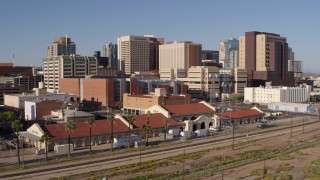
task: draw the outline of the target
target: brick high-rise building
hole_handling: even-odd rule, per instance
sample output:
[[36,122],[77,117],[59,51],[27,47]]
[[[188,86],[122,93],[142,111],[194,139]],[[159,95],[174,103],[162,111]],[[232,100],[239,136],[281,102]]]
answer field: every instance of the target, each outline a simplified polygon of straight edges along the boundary
[[256,87],[261,85],[265,86],[265,82],[271,81],[274,86],[282,85],[285,86],[294,86],[295,84],[294,80],[293,73],[288,71],[288,44],[286,38],[279,35],[270,33],[252,31],[254,32],[246,32],[244,36],[240,37],[239,42],[239,68],[247,69],[248,75],[248,86]]
[[173,41],[159,46],[159,69],[168,69],[172,68],[177,69],[182,69],[186,70],[190,68],[192,66],[200,66],[201,64],[201,59],[202,45],[187,41],[180,42],[176,41]]
[[163,38],[156,38],[150,35],[144,36],[122,36],[118,38],[118,55],[119,63],[118,63],[120,70],[127,74],[132,74],[135,72],[147,72],[151,70],[157,70],[158,59],[158,48],[160,44],[163,44]]

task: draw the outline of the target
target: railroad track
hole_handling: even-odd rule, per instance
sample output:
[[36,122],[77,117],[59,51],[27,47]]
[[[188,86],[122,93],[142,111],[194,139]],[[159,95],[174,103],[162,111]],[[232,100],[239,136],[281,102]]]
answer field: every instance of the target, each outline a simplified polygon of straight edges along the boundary
[[[232,137],[227,137],[223,139],[215,139],[214,136],[210,136],[210,138],[206,137],[208,141],[202,142],[195,142],[192,144],[183,144],[179,146],[171,147],[167,147],[159,149],[160,150],[155,149],[150,152],[141,152],[141,156],[146,156],[146,155],[150,156],[165,152],[181,150],[192,147],[194,148],[208,144],[214,143],[225,142],[229,141],[233,139]],[[38,169],[29,169],[23,172],[13,171],[7,174],[3,175],[0,174],[0,179],[9,178],[28,175],[33,174],[37,174],[45,172],[48,174],[57,170],[63,169],[67,170],[67,169],[71,168],[70,165],[65,164],[61,164],[60,166],[51,165],[47,165],[47,167]],[[98,159],[94,159],[90,161],[76,163],[72,161],[72,168],[84,166],[88,165],[92,166],[96,164],[96,165],[110,161],[117,161],[116,164],[119,161],[125,161],[130,158],[132,159],[139,158],[140,154],[136,150],[135,153],[121,155],[117,157],[107,157]],[[245,135],[235,135],[235,141],[248,136],[262,135],[267,134],[273,132],[285,131],[291,128],[291,126],[287,126],[285,127],[265,129],[263,131],[244,134]],[[320,121],[316,120],[317,121],[309,122],[304,124],[305,126],[314,124],[320,122]],[[297,124],[292,126],[292,128],[301,127],[303,124]]]

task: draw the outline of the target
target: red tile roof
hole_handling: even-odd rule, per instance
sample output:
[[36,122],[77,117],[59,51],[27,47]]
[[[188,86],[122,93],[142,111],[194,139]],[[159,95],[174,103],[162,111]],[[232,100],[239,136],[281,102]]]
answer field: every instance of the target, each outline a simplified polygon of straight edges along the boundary
[[261,116],[264,114],[258,111],[259,110],[251,109],[247,109],[245,110],[241,110],[235,111],[225,112],[219,115],[221,119],[222,118],[225,119],[229,118],[230,120],[230,116],[232,119],[237,119],[241,118],[257,116]]
[[200,103],[189,103],[191,104],[186,104],[170,105],[164,106],[165,109],[169,111],[172,116],[189,115],[197,114],[201,114],[214,113],[214,110],[213,110],[204,104]]
[[[48,132],[53,136],[53,140],[67,139],[68,137],[68,133],[65,129],[63,124],[48,124],[43,127],[44,131]],[[102,135],[111,134],[111,124],[105,120],[96,120],[94,125],[92,127],[92,135]],[[71,134],[71,138],[82,137],[88,137],[89,135],[89,125],[84,121],[80,121],[76,122],[76,128]],[[117,119],[116,120],[113,128],[114,132],[114,133],[118,133],[127,132],[129,127],[125,125],[121,120]]]
[[[166,118],[163,114],[159,113],[154,113],[156,114],[150,114],[149,123],[152,129],[160,128],[164,128],[165,125],[163,121],[165,118],[169,120],[170,121],[168,125],[169,127],[178,126],[182,126],[185,124],[183,123],[177,122],[171,118]],[[146,124],[148,117],[147,113],[142,115],[138,115],[134,116],[135,120],[134,127],[136,129],[141,129],[142,126]],[[124,117],[125,119],[128,117]]]

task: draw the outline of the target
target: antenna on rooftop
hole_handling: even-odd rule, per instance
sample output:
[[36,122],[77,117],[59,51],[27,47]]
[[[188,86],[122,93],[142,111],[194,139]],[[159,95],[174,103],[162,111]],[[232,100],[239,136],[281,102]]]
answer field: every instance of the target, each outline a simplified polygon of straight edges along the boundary
[[15,57],[14,52],[12,57],[13,59],[13,66],[14,68],[14,63]]

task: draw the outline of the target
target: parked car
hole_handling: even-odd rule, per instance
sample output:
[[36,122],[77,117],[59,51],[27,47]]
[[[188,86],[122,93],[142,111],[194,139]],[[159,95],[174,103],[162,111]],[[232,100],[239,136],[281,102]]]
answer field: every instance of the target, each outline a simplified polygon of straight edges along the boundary
[[210,126],[209,129],[209,131],[219,131],[219,128],[217,127]]
[[269,124],[265,123],[261,123],[257,125],[257,128],[261,128],[261,129],[269,127]]

